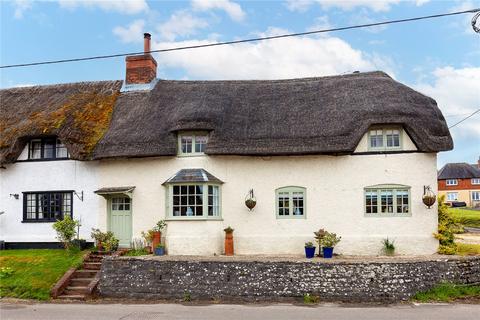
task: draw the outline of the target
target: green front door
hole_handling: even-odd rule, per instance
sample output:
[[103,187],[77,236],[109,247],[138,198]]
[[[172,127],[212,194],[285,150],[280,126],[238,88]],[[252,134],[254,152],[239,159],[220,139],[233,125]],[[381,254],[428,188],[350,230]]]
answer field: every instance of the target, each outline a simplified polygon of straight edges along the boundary
[[109,230],[113,232],[116,238],[119,239],[119,247],[130,247],[131,240],[132,236],[132,228],[131,205],[131,199],[125,196],[114,196],[110,198],[109,205]]

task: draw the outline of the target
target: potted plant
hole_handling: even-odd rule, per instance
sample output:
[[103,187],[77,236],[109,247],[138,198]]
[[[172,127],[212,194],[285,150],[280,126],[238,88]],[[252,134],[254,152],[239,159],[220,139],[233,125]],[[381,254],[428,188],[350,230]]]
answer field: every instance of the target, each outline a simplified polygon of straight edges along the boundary
[[306,242],[305,245],[305,252],[306,258],[310,259],[314,257],[316,248],[312,242]]
[[147,232],[143,232],[141,233],[143,238],[144,238],[145,242],[145,249],[148,251],[146,252],[152,253],[152,248],[153,234],[153,230],[148,230]]
[[155,254],[155,255],[159,256],[163,256],[165,253],[165,246],[163,244],[159,243],[155,248],[154,252]]
[[393,256],[395,252],[395,247],[394,242],[396,241],[391,241],[387,238],[382,240],[383,247],[383,251],[385,255],[389,256]]
[[166,227],[166,223],[165,220],[161,220],[157,222],[155,226],[152,230],[153,232],[152,243],[152,247],[155,248],[161,243],[161,234],[162,230]]
[[105,242],[106,238],[106,233],[104,233],[98,229],[94,228],[92,228],[91,237],[94,239],[96,247],[97,247],[97,251],[103,251],[103,243]]
[[336,233],[331,233],[327,231],[325,231],[325,233],[322,238],[321,241],[321,245],[323,253],[323,257],[326,258],[332,258],[333,256],[333,250],[336,245],[340,242],[341,238],[342,237],[337,237]]
[[117,250],[118,249],[119,241],[113,234],[113,233],[109,231],[109,232],[106,233],[106,238],[102,245],[106,252],[112,252]]
[[234,229],[229,226],[228,227],[224,229],[225,235],[225,255],[228,256],[233,256],[234,254],[234,250],[233,233]]

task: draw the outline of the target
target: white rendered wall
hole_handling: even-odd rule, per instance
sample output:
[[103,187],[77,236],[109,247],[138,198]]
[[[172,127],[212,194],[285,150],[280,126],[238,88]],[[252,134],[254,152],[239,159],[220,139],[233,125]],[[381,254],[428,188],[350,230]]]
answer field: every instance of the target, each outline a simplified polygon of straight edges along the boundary
[[[56,234],[52,228],[52,222],[23,223],[23,192],[30,191],[52,191],[73,190],[84,193],[84,202],[73,194],[73,213],[74,219],[81,219],[80,237],[89,240],[91,228],[98,224],[98,208],[102,199],[92,192],[97,189],[97,162],[83,162],[71,160],[19,162],[7,165],[5,169],[0,169],[0,210],[5,212],[0,218],[0,239],[9,242],[57,242]],[[19,194],[18,201],[9,194]],[[27,152],[23,152],[19,160],[25,158]]]
[[[236,254],[302,254],[305,241],[313,241],[313,232],[322,227],[343,237],[336,250],[340,253],[373,255],[378,253],[382,247],[381,240],[387,237],[394,240],[399,254],[430,254],[436,252],[438,243],[431,235],[437,228],[437,205],[428,210],[422,203],[423,185],[430,185],[435,193],[437,188],[436,154],[407,153],[385,155],[321,156],[269,157],[208,156],[192,157],[172,157],[99,161],[100,183],[101,187],[136,186],[133,196],[132,216],[134,237],[140,237],[140,232],[152,228],[157,221],[165,218],[165,187],[161,184],[178,171],[185,168],[203,168],[224,182],[221,188],[223,221],[169,221],[166,233],[166,243],[169,254],[193,254],[204,255],[223,254],[224,227],[231,226],[235,229],[234,235]],[[364,187],[377,184],[403,184],[411,187],[411,217],[364,217]],[[285,186],[301,186],[306,188],[306,219],[277,219],[275,212],[275,189]],[[257,207],[250,213],[244,203],[246,193],[253,188],[257,199]],[[106,228],[106,201],[102,201],[100,211],[100,227]]]

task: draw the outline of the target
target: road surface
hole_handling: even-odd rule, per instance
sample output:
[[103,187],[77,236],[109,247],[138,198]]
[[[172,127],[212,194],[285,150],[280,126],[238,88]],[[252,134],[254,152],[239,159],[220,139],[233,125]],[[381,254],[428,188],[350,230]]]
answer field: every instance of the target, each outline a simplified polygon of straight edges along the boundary
[[273,319],[277,320],[290,319],[294,320],[309,319],[337,319],[374,320],[378,319],[399,320],[413,319],[430,320],[447,320],[479,319],[480,311],[480,305],[456,304],[443,305],[435,304],[384,306],[343,306],[331,304],[315,306],[307,306],[283,304],[263,305],[227,305],[223,304],[207,305],[155,304],[52,304],[47,303],[38,304],[0,303],[0,320],[27,320],[31,319],[40,320],[89,320],[108,319],[125,320],[176,319],[235,320],[240,319],[257,320]]

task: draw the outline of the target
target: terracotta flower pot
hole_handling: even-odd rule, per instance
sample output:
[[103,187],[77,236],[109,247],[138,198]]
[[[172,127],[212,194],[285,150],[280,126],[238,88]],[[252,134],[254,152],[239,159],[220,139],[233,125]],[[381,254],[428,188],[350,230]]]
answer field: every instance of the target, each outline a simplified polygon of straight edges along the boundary
[[161,242],[161,232],[157,231],[158,232],[153,232],[152,247],[153,248],[157,248],[157,247]]
[[228,256],[233,256],[234,254],[234,247],[233,236],[233,232],[231,233],[226,233],[225,236],[225,255]]

